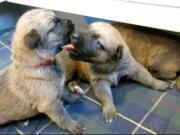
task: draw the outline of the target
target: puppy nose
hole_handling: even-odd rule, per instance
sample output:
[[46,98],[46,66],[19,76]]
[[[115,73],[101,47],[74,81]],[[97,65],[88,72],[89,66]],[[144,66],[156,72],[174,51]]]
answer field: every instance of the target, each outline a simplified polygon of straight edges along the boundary
[[73,39],[79,39],[80,37],[78,33],[75,33],[72,35]]
[[71,37],[72,44],[76,46],[80,46],[81,42],[80,39],[80,35],[76,32],[72,34],[72,39]]

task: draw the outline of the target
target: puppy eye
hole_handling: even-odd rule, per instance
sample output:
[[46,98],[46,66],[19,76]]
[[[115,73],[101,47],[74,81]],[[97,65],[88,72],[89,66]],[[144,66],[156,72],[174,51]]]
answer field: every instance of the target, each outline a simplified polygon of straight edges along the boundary
[[94,32],[93,37],[94,38],[99,38],[101,36],[99,34],[95,34]]
[[52,25],[51,29],[49,29],[48,33],[49,33],[53,32],[57,30],[57,26],[59,29],[61,22],[59,19],[56,18],[52,20],[53,26]]
[[96,38],[95,43],[97,46],[99,48],[103,50],[105,50],[105,49],[102,43],[97,39]]

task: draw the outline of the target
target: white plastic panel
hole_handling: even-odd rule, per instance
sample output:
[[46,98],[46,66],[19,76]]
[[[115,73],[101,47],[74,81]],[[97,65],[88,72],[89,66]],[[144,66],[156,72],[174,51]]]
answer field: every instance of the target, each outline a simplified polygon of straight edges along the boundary
[[[168,1],[174,1],[175,6],[176,5],[178,6],[174,7],[170,6],[166,6],[158,5],[154,5],[152,4],[153,0],[148,1],[152,3],[151,4],[141,3],[144,1],[145,3],[145,0],[136,0],[140,2],[133,2],[129,0],[9,0],[7,1],[11,2],[27,5],[38,7],[45,8],[71,13],[88,16],[106,19],[110,20],[123,22],[127,23],[140,25],[155,28],[167,30],[172,31],[180,32],[180,8],[177,8],[180,4],[180,0],[170,0]],[[178,3],[176,4],[175,1]]]
[[158,5],[172,7],[180,7],[180,0],[128,0],[126,1],[133,2],[142,3],[147,4]]

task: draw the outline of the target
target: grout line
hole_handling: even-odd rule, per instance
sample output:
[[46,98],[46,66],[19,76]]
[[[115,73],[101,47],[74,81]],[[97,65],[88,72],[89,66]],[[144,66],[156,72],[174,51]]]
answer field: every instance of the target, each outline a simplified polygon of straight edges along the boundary
[[[153,134],[158,134],[156,132],[152,131],[152,130],[147,128],[143,126],[131,119],[119,113],[116,113],[118,116],[136,125],[139,127],[140,127],[145,130]],[[92,98],[85,95],[84,97],[89,100],[99,105],[100,106],[102,105],[97,101]]]
[[[136,93],[138,95],[142,96],[147,99],[157,102],[159,100],[157,98],[151,97],[147,95],[145,95],[137,90],[135,89],[130,88],[128,87],[124,87],[125,89],[130,90],[132,91],[130,92]],[[161,104],[167,107],[173,109],[171,110],[180,111],[180,108],[178,108],[175,106],[167,102],[161,101],[160,100],[160,104]]]
[[[41,130],[42,131],[47,127],[54,121],[51,120],[47,123],[40,129],[36,132],[37,135],[40,134]],[[68,105],[64,108],[67,109],[71,106],[69,105]]]
[[30,134],[34,134],[35,131],[38,130],[39,125],[43,122],[42,121],[41,119],[39,122],[38,120],[38,123],[33,129]]
[[36,135],[40,134],[41,130],[42,131],[47,127],[54,121],[51,120],[47,123],[40,129],[36,132]]
[[17,127],[16,130],[18,133],[19,134],[21,135],[25,135],[25,133],[19,129]]
[[119,113],[117,113],[118,116],[136,125],[143,129],[152,134],[156,135],[158,134],[154,131],[150,129],[145,127],[146,126],[141,125],[137,122]]
[[0,43],[12,52],[12,49],[3,42],[0,40]]
[[92,87],[90,85],[84,92],[85,95]]
[[101,105],[99,102],[92,98],[85,95],[84,97],[89,100],[99,105],[100,107]]
[[162,94],[158,100],[152,107],[145,115],[141,121],[138,123],[140,124],[136,126],[136,127],[131,133],[131,134],[135,134],[139,128],[139,125],[140,125],[144,124],[143,123],[149,115],[150,113],[154,111],[154,110],[160,102],[162,99],[167,93],[168,92],[166,92]]

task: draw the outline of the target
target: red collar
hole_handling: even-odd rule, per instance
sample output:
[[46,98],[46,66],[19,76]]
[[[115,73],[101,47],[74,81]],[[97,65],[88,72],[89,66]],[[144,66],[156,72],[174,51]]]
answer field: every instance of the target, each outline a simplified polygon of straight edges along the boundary
[[48,60],[46,61],[41,63],[34,66],[35,67],[41,66],[45,66],[53,64],[55,61],[56,60]]

